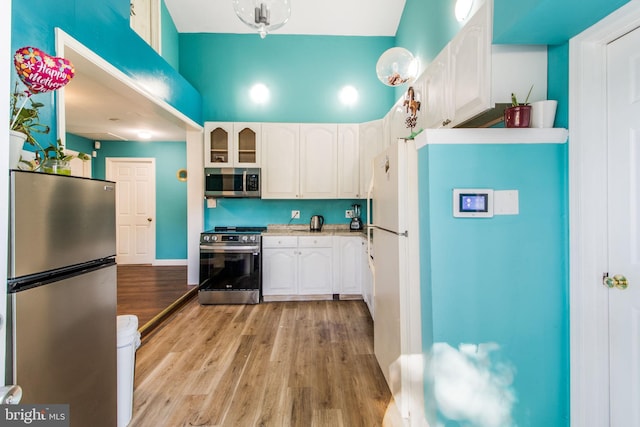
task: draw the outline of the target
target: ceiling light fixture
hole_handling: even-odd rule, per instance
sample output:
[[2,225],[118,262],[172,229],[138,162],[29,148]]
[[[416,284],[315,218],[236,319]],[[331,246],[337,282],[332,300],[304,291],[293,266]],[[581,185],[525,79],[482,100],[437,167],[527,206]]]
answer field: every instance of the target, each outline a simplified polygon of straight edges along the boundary
[[256,104],[266,104],[269,100],[270,96],[270,92],[267,86],[261,83],[256,83],[251,87],[250,92],[250,97],[252,101]]
[[144,140],[149,139],[152,137],[151,133],[147,131],[140,131],[139,130],[138,135],[139,138]]
[[240,20],[250,27],[256,29],[263,39],[266,37],[267,33],[281,27],[288,21],[291,12],[290,5],[290,0],[232,0],[234,10]]
[[347,106],[352,106],[356,104],[358,99],[358,91],[353,86],[347,85],[342,88],[339,93],[339,97],[342,103]]

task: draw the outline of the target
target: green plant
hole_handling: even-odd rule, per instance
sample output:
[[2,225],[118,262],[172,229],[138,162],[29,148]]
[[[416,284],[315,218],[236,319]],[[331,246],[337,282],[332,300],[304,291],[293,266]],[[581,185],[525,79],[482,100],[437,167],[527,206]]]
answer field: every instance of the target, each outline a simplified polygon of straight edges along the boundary
[[[15,87],[10,99],[10,129],[25,134],[27,143],[40,147],[35,138],[33,133],[46,134],[50,133],[50,127],[41,123],[39,115],[39,109],[45,106],[44,104],[34,101],[28,91],[19,91],[17,81]],[[26,100],[30,101],[30,105],[27,107]]]
[[48,172],[46,164],[48,160],[54,160],[63,162],[67,162],[76,157],[84,161],[91,159],[88,154],[80,152],[77,155],[67,154],[62,144],[60,139],[57,139],[56,144],[43,148],[38,145],[39,149],[35,150],[36,157],[34,160],[28,161],[20,159],[20,163],[26,165],[27,168],[31,170],[37,170],[44,166],[44,171]]
[[69,161],[76,157],[84,161],[90,159],[89,155],[79,152],[77,156],[76,155],[66,154],[62,145],[60,139],[58,139],[55,146],[51,145],[42,150],[43,155],[41,156],[44,160],[48,159],[52,159],[64,161]]
[[518,102],[515,94],[513,93],[511,93],[511,98],[513,108],[514,107],[521,105],[529,105],[528,100],[531,94],[533,87],[533,85],[532,85],[528,93],[524,103],[520,103]]

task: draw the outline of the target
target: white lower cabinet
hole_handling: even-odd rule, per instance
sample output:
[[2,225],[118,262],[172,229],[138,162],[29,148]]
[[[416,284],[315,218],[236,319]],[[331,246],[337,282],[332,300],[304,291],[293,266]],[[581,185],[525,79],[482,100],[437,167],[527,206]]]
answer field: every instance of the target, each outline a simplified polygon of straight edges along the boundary
[[362,295],[361,279],[362,275],[362,237],[358,236],[336,236],[334,239],[334,263],[336,266],[336,274],[334,282],[334,293],[344,295]]
[[298,277],[298,272],[297,263],[298,259],[297,250],[297,237],[270,237],[263,237],[262,265],[263,295],[294,295],[297,293]]
[[331,295],[333,288],[333,236],[263,236],[263,295],[267,300],[273,296],[324,295]]

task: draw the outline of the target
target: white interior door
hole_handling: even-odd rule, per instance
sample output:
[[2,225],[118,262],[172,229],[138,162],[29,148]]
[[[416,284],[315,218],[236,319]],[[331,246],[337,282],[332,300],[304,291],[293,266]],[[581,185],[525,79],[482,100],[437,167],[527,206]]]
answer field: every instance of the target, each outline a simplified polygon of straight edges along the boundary
[[155,159],[133,158],[107,158],[107,179],[117,183],[116,211],[117,245],[116,260],[118,264],[152,264],[155,260]]
[[[640,39],[640,27],[613,42],[607,47],[608,117],[608,267],[608,275],[616,281],[609,280],[608,285],[612,287],[609,293],[610,386],[610,427],[640,426],[640,337]],[[629,288],[624,289],[624,277]]]

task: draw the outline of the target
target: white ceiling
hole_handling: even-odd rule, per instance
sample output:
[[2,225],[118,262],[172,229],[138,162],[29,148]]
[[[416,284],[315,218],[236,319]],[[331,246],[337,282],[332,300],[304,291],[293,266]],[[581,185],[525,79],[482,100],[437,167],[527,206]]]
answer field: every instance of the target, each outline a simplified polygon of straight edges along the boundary
[[143,140],[137,135],[141,130],[151,133],[150,141],[184,141],[186,126],[179,118],[128,85],[111,75],[94,63],[72,49],[66,48],[65,57],[74,65],[75,77],[64,87],[65,113],[65,131],[96,141],[129,140],[134,141]]
[[[370,36],[395,36],[406,0],[291,0],[291,15],[289,20],[282,28],[275,30],[273,34]],[[164,0],[179,33],[251,33],[255,31],[242,23],[233,10],[232,0]]]

